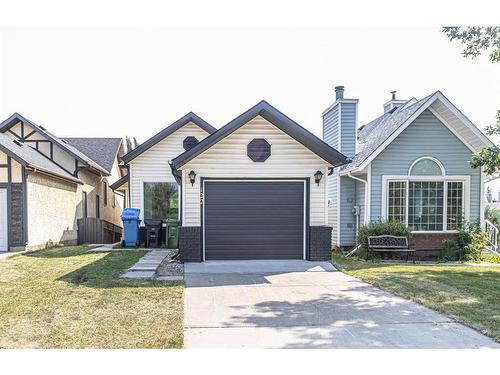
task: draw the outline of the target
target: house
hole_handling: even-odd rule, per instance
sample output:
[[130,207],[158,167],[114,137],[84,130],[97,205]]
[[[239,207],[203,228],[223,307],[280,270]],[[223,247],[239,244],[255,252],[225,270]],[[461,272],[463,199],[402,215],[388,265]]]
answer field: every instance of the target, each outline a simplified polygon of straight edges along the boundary
[[390,100],[383,105],[383,113],[372,121],[358,128],[357,119],[358,100],[344,98],[344,86],[336,86],[336,102],[323,112],[323,134],[324,140],[351,159],[348,164],[335,169],[329,180],[329,222],[332,227],[332,245],[340,247],[354,247],[357,230],[360,226],[374,221],[391,220],[404,222],[412,231],[412,246],[419,250],[435,250],[441,248],[443,241],[454,237],[463,220],[471,222],[484,219],[484,174],[481,169],[473,169],[468,165],[472,153],[494,145],[487,137],[439,91],[422,99],[398,100],[394,91]]
[[413,246],[423,250],[432,250],[442,246],[442,241],[454,237],[462,220],[482,220],[484,176],[480,169],[471,169],[468,163],[471,153],[492,144],[440,91],[421,99],[400,100],[394,95],[385,105],[380,117],[358,128],[357,119],[358,100],[344,98],[344,86],[336,86],[336,101],[323,112],[323,141],[263,100],[259,103],[217,130],[193,113],[188,114],[160,132],[123,158],[130,172],[112,187],[129,195],[130,206],[142,209],[142,220],[153,219],[178,218],[181,224],[179,231],[179,249],[185,261],[240,259],[290,259],[329,260],[332,246],[351,248],[355,246],[356,234],[360,227],[372,221],[395,220],[403,222],[413,230]]
[[121,138],[60,138],[47,131],[43,126],[38,125],[16,113],[0,124],[0,251],[11,251],[44,247],[48,244],[76,244],[78,239],[78,220],[90,217],[116,227],[121,226],[120,216],[123,205],[121,197],[116,196],[109,186],[128,172],[119,166],[124,150]]
[[[185,261],[197,261],[215,259],[323,259],[330,256],[330,243],[331,229],[328,224],[326,177],[330,168],[342,165],[347,160],[344,156],[263,100],[217,131],[196,115],[188,114],[124,157],[129,167],[129,185],[131,206],[141,208],[145,219],[175,217],[180,218],[179,247]],[[161,193],[165,199],[157,199]]]

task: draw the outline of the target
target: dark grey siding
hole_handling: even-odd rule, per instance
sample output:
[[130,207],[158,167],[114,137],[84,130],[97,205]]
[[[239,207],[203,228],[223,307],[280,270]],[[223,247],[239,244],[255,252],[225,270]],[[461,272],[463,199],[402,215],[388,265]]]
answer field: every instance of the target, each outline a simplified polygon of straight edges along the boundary
[[204,191],[205,260],[238,259],[303,259],[304,230],[304,182],[215,182],[206,181]]

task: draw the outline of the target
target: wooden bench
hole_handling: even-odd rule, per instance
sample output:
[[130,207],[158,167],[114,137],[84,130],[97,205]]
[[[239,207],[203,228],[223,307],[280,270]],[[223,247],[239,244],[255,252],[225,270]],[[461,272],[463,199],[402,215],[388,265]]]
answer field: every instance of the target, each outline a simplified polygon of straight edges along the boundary
[[406,236],[381,235],[379,236],[368,236],[368,253],[371,257],[373,262],[373,253],[378,252],[406,252],[406,261],[408,261],[409,256],[411,253],[413,263],[415,263],[415,259],[414,255],[416,250],[409,248],[408,239]]

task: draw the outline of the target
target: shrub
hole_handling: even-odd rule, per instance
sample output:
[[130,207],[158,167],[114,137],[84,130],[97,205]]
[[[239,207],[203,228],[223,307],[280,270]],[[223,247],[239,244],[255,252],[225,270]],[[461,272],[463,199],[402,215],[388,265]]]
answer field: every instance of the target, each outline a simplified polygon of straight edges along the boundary
[[385,235],[404,236],[410,237],[411,233],[409,229],[402,223],[393,221],[382,221],[378,222],[372,222],[367,225],[360,228],[358,232],[357,239],[357,244],[361,246],[362,250],[367,251],[368,249],[368,237],[373,236]]
[[478,222],[474,223],[465,223],[459,231],[457,238],[458,239],[445,241],[443,244],[443,250],[441,256],[442,260],[449,261],[479,261],[481,258],[481,253],[488,243],[488,238],[487,233],[483,230]]
[[494,263],[500,264],[500,255],[486,255],[482,257],[481,260],[485,262]]

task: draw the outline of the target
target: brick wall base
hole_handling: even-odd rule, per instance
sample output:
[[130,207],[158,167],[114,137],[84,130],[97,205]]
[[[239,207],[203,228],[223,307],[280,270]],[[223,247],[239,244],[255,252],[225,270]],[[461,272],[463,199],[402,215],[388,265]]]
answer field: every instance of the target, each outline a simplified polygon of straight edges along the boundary
[[457,233],[414,233],[410,241],[410,248],[416,249],[415,257],[418,259],[427,260],[435,259],[440,256],[444,241],[457,239]]
[[179,245],[180,259],[184,262],[202,262],[201,237],[201,227],[187,227],[179,226]]
[[410,241],[410,246],[418,250],[441,250],[443,247],[443,242],[447,240],[453,240],[457,238],[457,233],[414,233]]
[[313,261],[331,261],[331,237],[332,227],[326,226],[310,226],[309,231],[309,255],[308,260]]

